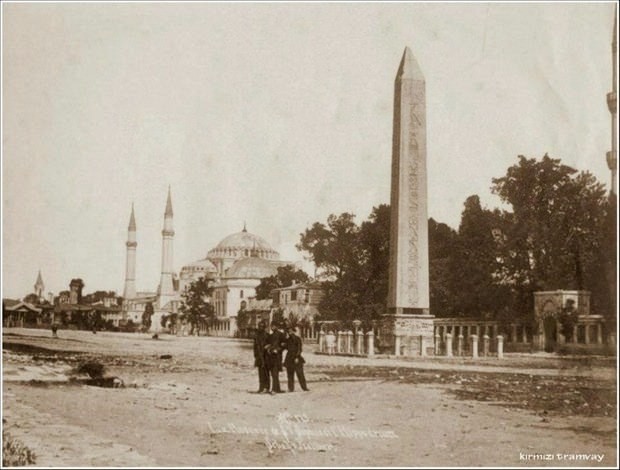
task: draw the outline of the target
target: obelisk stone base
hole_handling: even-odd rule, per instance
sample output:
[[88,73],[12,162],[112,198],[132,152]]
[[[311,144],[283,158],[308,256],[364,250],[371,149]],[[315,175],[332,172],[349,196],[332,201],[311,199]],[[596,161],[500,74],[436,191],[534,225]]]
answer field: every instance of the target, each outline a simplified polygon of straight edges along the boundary
[[[380,341],[381,353],[386,354],[393,354],[405,356],[430,356],[434,355],[434,331],[433,322],[434,316],[429,314],[386,314],[382,316],[380,332]],[[399,351],[394,350],[397,344],[400,346]]]

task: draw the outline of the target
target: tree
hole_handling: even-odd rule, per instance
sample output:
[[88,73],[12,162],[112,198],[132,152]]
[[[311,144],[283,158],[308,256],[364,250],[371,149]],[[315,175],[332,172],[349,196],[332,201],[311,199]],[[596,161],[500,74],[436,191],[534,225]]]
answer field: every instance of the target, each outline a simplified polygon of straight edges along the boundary
[[357,240],[359,228],[354,221],[355,215],[348,213],[343,213],[339,216],[332,214],[328,217],[327,225],[317,222],[312,227],[300,235],[300,242],[296,245],[299,250],[309,252],[309,259],[316,265],[320,279],[340,279],[353,266],[357,264]]
[[308,253],[308,258],[314,262],[325,294],[319,306],[319,311],[321,319],[337,319],[347,322],[357,319],[369,321],[384,312],[387,295],[387,280],[389,253],[389,206],[384,205],[374,208],[368,219],[359,226],[354,221],[354,214],[344,213],[339,216],[333,215],[328,216],[327,224],[316,223],[302,234],[297,248]]
[[[533,292],[538,290],[575,289],[600,290],[601,280],[600,258],[603,239],[607,202],[604,187],[588,172],[581,172],[545,155],[540,161],[519,156],[519,162],[509,168],[505,177],[493,179],[492,191],[513,209],[503,213],[505,230],[503,234],[502,252],[500,256],[504,281],[513,287],[514,307],[522,316],[533,311]],[[593,296],[593,307],[603,300],[600,295]]]
[[285,319],[284,315],[284,311],[282,308],[278,308],[272,311],[272,322],[278,324],[279,324]]
[[358,250],[361,256],[360,265],[357,269],[357,275],[360,276],[362,296],[361,300],[367,307],[366,317],[374,317],[385,312],[388,292],[390,231],[390,205],[383,204],[373,208],[371,213],[366,221],[362,222],[359,233],[359,242],[360,246]]
[[450,317],[455,315],[455,296],[453,292],[453,284],[454,277],[451,272],[452,267],[457,235],[455,231],[446,224],[437,222],[431,217],[428,224],[429,232],[429,279],[430,301],[430,311],[435,315],[441,317]]
[[141,322],[142,320],[142,325],[144,332],[148,332],[150,330],[152,323],[152,317],[154,313],[154,310],[152,302],[148,302],[145,307],[145,309],[142,315]]
[[490,211],[481,207],[480,200],[476,194],[466,199],[457,236],[454,241],[449,272],[451,288],[450,293],[453,300],[452,313],[459,316],[495,318],[509,301],[509,288],[498,281],[500,266],[498,259],[497,230],[501,225],[501,211]]
[[103,301],[104,298],[116,298],[116,292],[112,291],[105,291],[99,290],[88,294],[83,296],[82,303],[87,304],[91,304]]
[[243,308],[237,312],[237,314],[236,321],[238,330],[240,331],[244,331],[248,329],[250,317],[253,311],[248,311],[247,309]]
[[192,282],[186,287],[182,297],[182,301],[179,309],[185,318],[190,324],[190,335],[197,331],[201,322],[208,322],[213,320],[214,314],[213,306],[208,301],[212,293],[213,289],[208,278],[204,277],[200,278]]
[[35,305],[38,304],[39,304],[39,296],[33,293],[29,294],[23,298],[23,302]]
[[307,273],[301,270],[296,270],[294,266],[286,265],[277,268],[277,273],[278,274],[261,279],[260,283],[256,288],[256,299],[261,300],[270,298],[272,289],[291,286],[294,283],[302,283],[306,282],[310,279]]

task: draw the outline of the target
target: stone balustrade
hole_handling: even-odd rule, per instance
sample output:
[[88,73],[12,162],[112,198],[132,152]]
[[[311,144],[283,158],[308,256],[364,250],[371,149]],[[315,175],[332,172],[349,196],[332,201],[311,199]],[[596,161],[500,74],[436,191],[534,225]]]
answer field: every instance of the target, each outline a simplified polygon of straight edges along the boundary
[[336,355],[363,356],[372,356],[375,354],[374,347],[374,333],[372,330],[364,333],[361,329],[354,332],[350,330],[345,331],[327,332],[320,330],[318,333],[318,352],[323,354]]

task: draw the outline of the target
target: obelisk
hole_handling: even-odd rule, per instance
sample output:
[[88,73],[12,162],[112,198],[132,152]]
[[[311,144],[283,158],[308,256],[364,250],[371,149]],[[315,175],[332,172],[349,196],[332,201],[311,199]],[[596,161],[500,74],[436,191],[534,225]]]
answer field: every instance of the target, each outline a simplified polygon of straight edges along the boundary
[[406,46],[395,80],[392,153],[390,247],[388,310],[382,322],[382,344],[394,354],[425,355],[433,343],[433,326],[429,308],[429,264],[428,241],[426,113],[425,90],[425,79],[417,62],[410,49]]

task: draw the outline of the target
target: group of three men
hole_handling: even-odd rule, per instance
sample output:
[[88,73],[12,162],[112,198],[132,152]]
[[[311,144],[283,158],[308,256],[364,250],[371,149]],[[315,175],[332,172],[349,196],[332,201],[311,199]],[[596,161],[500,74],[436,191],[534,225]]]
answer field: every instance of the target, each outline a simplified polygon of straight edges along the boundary
[[[258,393],[284,393],[280,387],[279,374],[283,369],[283,363],[287,370],[288,386],[288,392],[294,392],[294,377],[296,373],[301,388],[305,391],[309,391],[307,387],[303,369],[304,359],[302,355],[302,341],[295,327],[288,325],[285,321],[279,324],[274,321],[271,325],[271,332],[267,332],[267,324],[263,319],[259,324],[254,341],[254,349],[255,365],[258,369],[259,381],[259,388]],[[284,350],[288,351],[284,360],[282,360]]]

